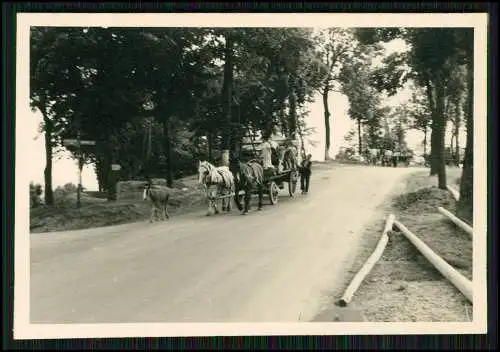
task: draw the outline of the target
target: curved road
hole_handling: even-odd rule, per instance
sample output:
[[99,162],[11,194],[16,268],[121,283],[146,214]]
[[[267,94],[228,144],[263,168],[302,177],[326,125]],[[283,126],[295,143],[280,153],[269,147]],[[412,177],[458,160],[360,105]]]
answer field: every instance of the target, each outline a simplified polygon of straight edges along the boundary
[[353,166],[337,166],[313,172],[310,195],[291,198],[284,192],[275,208],[268,205],[260,212],[254,210],[246,217],[236,212],[210,217],[197,212],[176,217],[167,222],[150,224],[145,222],[88,230],[31,235],[31,291],[30,310],[32,323],[203,322],[278,322],[309,321],[328,301],[328,292],[342,283],[342,276],[354,256],[363,227],[376,214],[376,208],[412,169]]

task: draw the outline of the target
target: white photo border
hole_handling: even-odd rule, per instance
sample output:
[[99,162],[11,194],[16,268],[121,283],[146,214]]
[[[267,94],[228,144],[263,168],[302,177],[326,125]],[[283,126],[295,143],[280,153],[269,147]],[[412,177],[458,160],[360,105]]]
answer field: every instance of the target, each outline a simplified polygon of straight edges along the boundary
[[[488,13],[482,13],[312,13],[17,13],[16,92],[15,200],[14,327],[14,339],[110,338],[133,337],[294,335],[396,335],[419,334],[483,334],[487,332],[487,128],[487,61]],[[31,137],[20,128],[23,117],[30,113],[29,90],[30,26],[81,27],[96,26],[113,27],[330,27],[333,23],[337,27],[420,27],[474,27],[475,90],[474,103],[474,207],[473,280],[474,284],[473,321],[468,323],[419,322],[411,323],[304,323],[178,323],[96,324],[30,324],[30,245],[28,187],[31,152],[28,148]]]

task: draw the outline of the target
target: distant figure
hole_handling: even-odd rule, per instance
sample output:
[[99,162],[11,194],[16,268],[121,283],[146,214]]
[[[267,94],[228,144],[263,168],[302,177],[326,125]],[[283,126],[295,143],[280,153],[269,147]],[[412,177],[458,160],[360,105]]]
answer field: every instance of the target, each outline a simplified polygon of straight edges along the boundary
[[392,155],[391,162],[392,160],[392,165],[393,167],[397,167],[400,159],[401,153],[399,150],[395,150]]
[[308,194],[311,172],[312,160],[311,162],[312,155],[308,154],[306,158],[303,160],[300,171],[301,171],[301,188],[302,194]]
[[385,149],[383,155],[383,166],[390,166],[392,162],[392,159],[393,151],[389,149]]
[[368,156],[368,162],[369,164],[376,165],[379,157],[380,152],[379,149],[374,148],[370,148],[367,152]]

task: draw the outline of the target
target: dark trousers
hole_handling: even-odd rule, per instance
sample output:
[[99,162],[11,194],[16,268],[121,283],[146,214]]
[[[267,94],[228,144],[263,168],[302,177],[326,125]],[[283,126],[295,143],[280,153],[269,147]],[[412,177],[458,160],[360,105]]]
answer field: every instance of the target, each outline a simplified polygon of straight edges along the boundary
[[301,175],[301,190],[304,192],[308,192],[309,188],[311,172],[302,172]]
[[392,159],[392,163],[393,167],[397,167],[398,165],[398,158],[397,156],[393,156]]

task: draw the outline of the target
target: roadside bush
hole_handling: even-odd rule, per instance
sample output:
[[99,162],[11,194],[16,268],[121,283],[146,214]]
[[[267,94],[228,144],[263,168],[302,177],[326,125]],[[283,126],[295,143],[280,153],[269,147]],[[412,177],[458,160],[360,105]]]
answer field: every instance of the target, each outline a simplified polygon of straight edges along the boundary
[[32,182],[30,182],[30,207],[36,207],[42,204],[41,196],[43,192],[42,190],[42,186],[39,184],[35,184]]
[[[59,204],[66,203],[73,203],[74,201],[74,196],[77,192],[78,186],[72,183],[66,183],[66,184],[62,186],[58,186],[53,192],[54,196],[54,201]],[[84,189],[83,187],[82,192]]]

